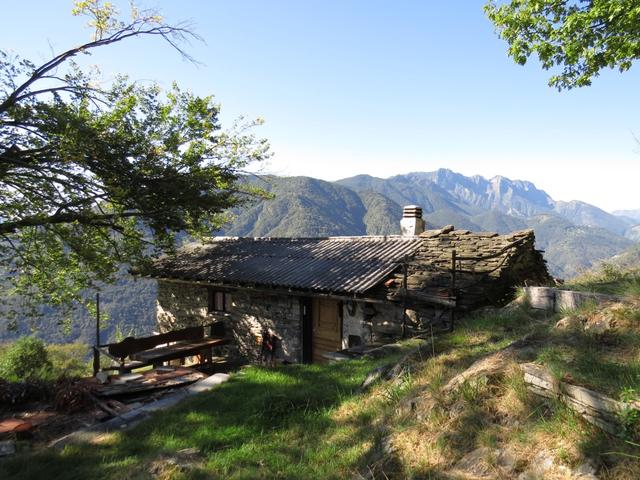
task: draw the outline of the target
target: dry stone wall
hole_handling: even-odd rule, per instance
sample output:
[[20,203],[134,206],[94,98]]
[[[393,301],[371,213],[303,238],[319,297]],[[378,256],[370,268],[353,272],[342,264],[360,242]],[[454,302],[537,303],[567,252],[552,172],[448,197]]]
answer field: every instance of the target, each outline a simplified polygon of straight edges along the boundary
[[[521,231],[507,235],[485,232],[472,232],[465,230],[455,230],[453,226],[447,226],[442,229],[426,231],[421,236],[423,244],[409,261],[407,284],[408,290],[420,291],[442,297],[448,296],[451,283],[452,251],[456,250],[456,293],[459,307],[469,309],[488,304],[504,302],[515,286],[527,284],[545,284],[551,280],[541,253],[534,248],[535,238],[532,230]],[[402,287],[404,273],[396,272],[394,285],[389,290],[389,294],[394,294],[393,290]]]
[[[254,361],[259,358],[261,333],[264,327],[272,328],[283,341],[278,353],[278,358],[297,363],[302,359],[301,324],[301,314],[299,299],[293,296],[273,295],[237,290],[231,292],[231,306],[228,313],[209,313],[207,306],[207,287],[193,284],[164,281],[158,281],[157,322],[162,332],[194,325],[205,325],[221,319],[233,335],[233,345],[237,353],[246,359]],[[234,353],[232,350],[224,353]]]

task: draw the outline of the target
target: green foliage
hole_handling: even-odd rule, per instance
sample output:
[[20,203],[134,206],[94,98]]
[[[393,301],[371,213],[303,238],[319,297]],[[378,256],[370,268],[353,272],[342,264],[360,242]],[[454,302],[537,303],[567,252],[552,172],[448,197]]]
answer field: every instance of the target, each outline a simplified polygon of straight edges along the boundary
[[640,57],[640,4],[635,0],[607,0],[585,1],[559,0],[512,0],[505,4],[499,5],[492,0],[485,7],[485,11],[498,30],[501,37],[509,43],[509,54],[518,64],[525,64],[530,56],[536,55],[544,69],[559,68],[561,72],[550,77],[549,84],[561,90],[590,85],[593,79],[604,68],[617,69],[622,72],[628,70],[634,61]]
[[260,189],[237,181],[249,163],[259,162],[268,156],[268,144],[249,131],[262,122],[239,120],[225,131],[218,120],[220,108],[211,96],[199,97],[174,85],[166,92],[155,84],[140,85],[121,75],[112,82],[104,82],[93,72],[84,71],[71,59],[76,55],[140,36],[160,37],[185,56],[178,43],[193,35],[184,25],[166,25],[156,13],[133,10],[130,22],[120,21],[112,4],[91,0],[76,2],[75,14],[89,15],[95,34],[95,40],[58,54],[42,66],[0,50],[0,267],[9,273],[7,281],[0,284],[3,298],[19,295],[31,304],[70,305],[72,301],[85,303],[81,293],[101,282],[111,282],[123,264],[143,264],[152,256],[174,249],[177,234],[200,238],[219,228],[227,219],[226,210],[261,195]]
[[92,368],[91,361],[88,359],[89,355],[89,348],[86,344],[76,343],[70,343],[68,344],[48,344],[46,348],[51,365],[51,374],[53,378],[64,377],[77,377],[90,376],[92,373]]
[[409,392],[413,384],[412,379],[411,371],[406,371],[390,384],[383,387],[382,395],[390,405],[396,405],[400,400],[406,396],[407,392]]
[[[195,448],[199,452],[193,468],[184,474],[190,478],[289,478],[293,479],[350,478],[366,456],[376,432],[374,424],[377,405],[363,406],[354,392],[370,370],[388,359],[378,361],[360,360],[323,365],[296,365],[273,369],[250,367],[214,390],[189,399],[129,431],[115,434],[112,440],[96,445],[76,445],[67,447],[63,454],[52,450],[33,456],[18,456],[0,464],[0,477],[4,479],[51,476],[57,478],[146,478],[151,464],[182,449]],[[345,421],[332,413],[341,408],[357,410],[359,414]]]
[[609,261],[600,263],[597,267],[573,279],[563,287],[563,288],[578,290],[590,291],[629,297],[630,298],[640,299],[640,267],[636,264],[632,267],[626,267]]
[[457,392],[461,399],[468,404],[472,405],[478,403],[487,392],[487,377],[482,376],[478,378],[469,380],[462,383]]
[[15,342],[0,345],[0,377],[13,381],[20,381],[29,379],[52,380],[62,377],[75,377],[90,376],[92,371],[89,356],[89,346],[79,343],[57,344],[46,344],[42,341],[33,337],[23,337]]
[[40,340],[33,337],[25,337],[18,340],[5,351],[0,359],[0,377],[12,381],[19,381],[45,377],[50,376],[52,367],[45,344]]
[[623,410],[619,412],[617,416],[620,424],[621,432],[622,437],[626,439],[633,439],[637,437],[637,433],[636,429],[639,421],[640,421],[640,411],[633,407],[626,406]]

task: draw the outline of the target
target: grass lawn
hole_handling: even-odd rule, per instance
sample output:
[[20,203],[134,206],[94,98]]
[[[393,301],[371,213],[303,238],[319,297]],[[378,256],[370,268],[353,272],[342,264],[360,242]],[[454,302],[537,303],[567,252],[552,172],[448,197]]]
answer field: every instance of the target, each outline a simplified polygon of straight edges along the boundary
[[[353,478],[357,472],[370,472],[377,478],[447,478],[458,460],[479,447],[508,449],[517,460],[512,474],[519,474],[535,463],[536,454],[547,451],[561,465],[573,468],[588,459],[598,466],[598,477],[607,480],[635,480],[640,477],[639,418],[627,417],[629,429],[627,438],[614,437],[587,423],[562,403],[537,397],[527,390],[518,362],[531,361],[548,366],[555,375],[624,400],[640,398],[640,310],[632,300],[623,306],[605,306],[572,313],[587,317],[605,314],[615,316],[616,329],[600,336],[583,330],[560,330],[553,327],[559,317],[529,310],[525,305],[499,310],[490,309],[460,321],[453,332],[436,336],[433,346],[435,356],[430,355],[431,345],[394,380],[379,383],[364,395],[355,392],[368,372],[381,364],[394,362],[402,353],[379,360],[365,359],[325,365],[295,365],[272,369],[250,367],[213,391],[201,394],[153,417],[130,431],[108,434],[92,444],[68,446],[65,450],[25,454],[0,462],[0,479],[28,478],[59,479],[219,479],[334,479]],[[502,374],[467,381],[454,393],[443,393],[443,384],[481,358],[525,336],[530,341],[518,359],[508,360]],[[422,400],[415,409],[407,410],[408,401]],[[406,341],[404,352],[416,346],[414,341]]]
[[[48,451],[33,455],[26,454],[0,462],[0,478],[110,479],[165,478],[314,478],[344,478],[353,475],[359,466],[364,464],[377,434],[373,424],[375,405],[361,405],[354,393],[368,372],[383,360],[358,360],[327,365],[296,365],[270,369],[255,367],[248,368],[215,390],[201,394],[159,414],[130,431],[106,435],[97,444],[68,446],[62,452]],[[181,449],[192,449],[188,462],[192,464],[186,471],[168,461]]]

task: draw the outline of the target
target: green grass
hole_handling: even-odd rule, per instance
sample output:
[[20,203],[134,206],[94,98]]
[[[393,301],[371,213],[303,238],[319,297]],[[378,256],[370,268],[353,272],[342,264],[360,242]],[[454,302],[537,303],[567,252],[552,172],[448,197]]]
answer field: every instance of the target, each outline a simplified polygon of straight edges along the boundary
[[610,359],[598,352],[602,345],[595,339],[584,336],[582,339],[571,345],[551,345],[543,349],[538,353],[536,361],[550,368],[556,377],[560,379],[568,379],[573,383],[590,388],[618,399],[625,390],[631,389],[640,392],[640,362],[638,358],[632,359],[626,361]]
[[557,316],[572,316],[590,322],[601,317],[606,317],[612,320],[613,328],[603,333],[594,333],[580,329],[567,330],[548,328],[546,345],[538,350],[535,361],[549,367],[556,377],[600,392],[618,399],[623,392],[632,390],[640,393],[640,310],[634,303],[599,306],[595,304],[588,303],[574,311],[563,312]]
[[598,268],[580,275],[566,283],[562,288],[573,290],[594,292],[633,298],[640,299],[640,268],[621,267],[610,263],[602,263]]
[[[52,367],[43,376],[45,380],[54,380],[62,376],[71,377],[77,377],[90,376],[92,372],[91,360],[89,360],[90,349],[87,345],[80,343],[68,343],[64,344],[46,344],[47,357]],[[10,348],[12,343],[9,342],[0,344],[0,364],[5,354]],[[11,379],[15,381],[20,379]]]
[[[186,472],[169,470],[166,478],[296,478],[345,478],[351,476],[366,459],[376,434],[372,423],[375,411],[359,404],[355,391],[366,375],[377,363],[371,360],[358,360],[328,365],[297,365],[271,369],[250,367],[215,390],[197,396],[159,414],[130,431],[118,433],[101,445],[70,445],[61,452],[49,451],[33,455],[25,454],[0,463],[0,478],[45,478],[68,479],[104,478],[108,479],[149,478],[153,463],[182,449],[195,448],[198,452],[195,467]],[[339,409],[353,410],[357,413],[341,420]]]
[[[564,404],[535,396],[527,388],[517,362],[536,361],[552,369],[557,376],[624,400],[635,397],[640,389],[640,313],[633,302],[616,310],[620,327],[604,335],[554,329],[558,317],[545,317],[524,307],[484,311],[459,321],[454,332],[436,336],[434,344],[435,356],[431,358],[429,341],[421,359],[415,359],[397,379],[376,385],[366,394],[355,393],[366,374],[379,365],[395,361],[402,353],[379,360],[360,360],[324,365],[296,365],[271,369],[250,367],[215,390],[194,397],[131,430],[110,435],[97,444],[68,446],[65,450],[26,454],[0,462],[0,478],[121,479],[161,478],[166,479],[353,478],[357,472],[372,472],[378,478],[443,478],[455,462],[477,447],[514,448],[522,472],[540,449],[551,450],[560,463],[576,466],[588,456],[601,465],[604,480],[639,478],[638,447],[611,436],[589,424]],[[496,351],[525,336],[531,341],[518,359],[509,362],[503,374],[469,380],[454,392],[446,395],[441,387],[481,357]],[[402,409],[408,399],[427,398],[421,418]],[[381,446],[389,437],[396,450],[381,455]],[[196,453],[184,460],[179,451],[192,448]],[[403,353],[418,345],[415,341],[405,341]],[[600,307],[573,314],[596,315]],[[630,431],[636,428],[638,419],[629,417]],[[181,469],[180,462],[191,465]]]

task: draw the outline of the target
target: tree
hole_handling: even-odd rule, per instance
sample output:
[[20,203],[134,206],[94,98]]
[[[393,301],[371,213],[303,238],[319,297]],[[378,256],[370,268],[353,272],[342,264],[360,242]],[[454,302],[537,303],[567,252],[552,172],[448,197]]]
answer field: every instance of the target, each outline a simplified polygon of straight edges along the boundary
[[95,72],[83,70],[73,58],[112,44],[144,36],[159,37],[189,60],[180,43],[195,35],[184,25],[168,25],[155,12],[132,9],[130,21],[122,22],[111,4],[97,0],[76,1],[73,14],[88,16],[95,33],[92,41],[60,53],[40,66],[0,50],[0,269],[9,273],[2,298],[18,294],[32,305],[45,302],[56,305],[67,305],[82,298],[82,291],[101,281],[111,281],[122,264],[138,264],[175,247],[178,232],[200,237],[220,228],[226,219],[225,211],[262,192],[244,185],[240,178],[247,165],[268,158],[268,142],[256,138],[249,130],[261,121],[247,122],[241,119],[225,132],[218,121],[219,109],[211,97],[198,97],[175,86],[165,93],[155,84],[140,85],[123,76],[104,86]]
[[634,61],[640,58],[640,2],[636,0],[512,0],[508,3],[499,5],[491,0],[485,7],[486,13],[497,29],[501,37],[509,43],[509,54],[518,64],[524,64],[531,55],[536,54],[544,70],[559,66],[560,72],[550,78],[549,84],[561,90],[591,85],[592,80],[604,68],[618,69],[622,72],[628,70]]

